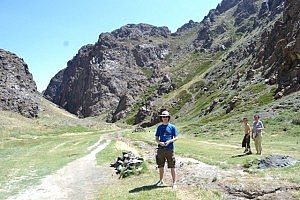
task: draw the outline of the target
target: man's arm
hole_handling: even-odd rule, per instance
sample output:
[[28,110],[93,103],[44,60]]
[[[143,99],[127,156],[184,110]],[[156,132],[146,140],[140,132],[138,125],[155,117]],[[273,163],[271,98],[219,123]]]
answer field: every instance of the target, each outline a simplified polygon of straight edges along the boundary
[[160,137],[156,136],[156,140],[157,144],[159,144],[161,146],[165,146],[167,145],[163,142],[160,142],[159,138]]
[[178,137],[179,136],[175,136],[173,139],[169,140],[166,142],[165,141],[165,146],[166,146],[173,142],[177,141]]
[[247,128],[248,126],[247,134],[251,135],[252,131],[251,127],[248,123],[248,125]]
[[157,135],[156,138],[155,138],[157,143],[159,144],[160,143],[159,138]]
[[262,122],[260,122],[261,127],[257,130],[263,130],[264,128],[264,126]]

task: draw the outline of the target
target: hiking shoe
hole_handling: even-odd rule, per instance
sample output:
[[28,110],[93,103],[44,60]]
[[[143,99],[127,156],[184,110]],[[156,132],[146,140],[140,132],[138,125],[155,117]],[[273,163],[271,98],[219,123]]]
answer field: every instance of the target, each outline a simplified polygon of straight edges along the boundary
[[245,154],[250,155],[253,153],[250,151],[249,151]]
[[173,183],[172,188],[172,189],[176,189],[177,187],[176,183]]
[[164,181],[163,183],[163,180],[159,180],[156,184],[156,186],[160,186],[163,185]]

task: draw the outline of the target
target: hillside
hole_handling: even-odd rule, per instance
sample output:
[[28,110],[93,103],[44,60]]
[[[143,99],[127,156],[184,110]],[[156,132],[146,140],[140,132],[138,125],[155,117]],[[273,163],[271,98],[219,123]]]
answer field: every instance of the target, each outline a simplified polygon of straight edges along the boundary
[[[268,1],[256,0],[248,1],[238,0],[232,1],[224,0],[200,22],[189,21],[172,34],[167,27],[157,27],[147,24],[129,24],[109,33],[101,33],[98,40],[94,45],[90,44],[83,46],[69,63],[67,68],[60,70],[52,80],[44,93],[44,97],[67,111],[80,118],[99,116],[108,122],[124,122],[131,125],[140,125],[144,127],[148,127],[158,123],[158,113],[164,109],[170,110],[178,122],[188,120],[203,122],[236,115],[250,110],[254,112],[260,108],[298,91],[300,78],[299,65],[299,24],[298,1],[272,0]],[[3,110],[12,110],[28,117],[38,117],[40,110],[39,106],[40,96],[36,90],[36,86],[27,64],[13,53],[1,49],[1,100],[0,105]]]
[[68,67],[60,71],[51,81],[44,94],[46,98],[70,112],[80,117],[105,115],[108,122],[125,121],[130,124],[139,124],[144,127],[151,126],[158,122],[157,114],[163,109],[169,109],[178,121],[186,120],[187,114],[190,120],[216,119],[220,117],[235,115],[242,112],[266,105],[275,100],[299,90],[298,45],[298,24],[293,22],[299,20],[299,15],[296,11],[299,2],[278,0],[265,1],[259,0],[246,1],[240,0],[232,1],[224,0],[200,22],[191,21],[179,28],[175,33],[171,33],[167,27],[156,27],[145,24],[129,24],[109,33],[101,33],[97,42],[93,45],[87,45],[81,48],[73,59],[68,62]]

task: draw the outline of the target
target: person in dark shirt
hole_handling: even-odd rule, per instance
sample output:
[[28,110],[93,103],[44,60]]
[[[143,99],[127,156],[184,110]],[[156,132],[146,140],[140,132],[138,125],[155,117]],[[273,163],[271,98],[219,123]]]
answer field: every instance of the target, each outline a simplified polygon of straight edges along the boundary
[[171,174],[173,181],[172,189],[176,189],[176,179],[175,162],[174,147],[174,143],[178,138],[178,132],[174,124],[169,123],[171,117],[168,111],[163,111],[160,116],[160,117],[162,124],[160,124],[157,128],[156,133],[155,135],[158,146],[156,157],[156,162],[158,166],[159,170],[159,175],[160,179],[157,183],[156,185],[159,186],[163,184],[163,180],[164,172],[165,161],[167,161],[168,168],[172,169],[171,170]]
[[244,133],[244,137],[242,141],[242,147],[245,147],[245,149],[244,153],[247,154],[252,154],[251,147],[250,148],[251,132],[251,127],[248,122],[248,120],[245,116],[245,118],[243,118],[243,123]]

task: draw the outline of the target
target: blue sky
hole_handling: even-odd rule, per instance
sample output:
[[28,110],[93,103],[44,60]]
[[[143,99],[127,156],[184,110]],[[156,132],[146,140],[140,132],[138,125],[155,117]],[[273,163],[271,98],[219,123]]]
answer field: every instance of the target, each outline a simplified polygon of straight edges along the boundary
[[115,0],[0,0],[0,17],[1,21],[0,42],[0,48],[15,53],[27,63],[35,81],[40,92],[45,89],[54,75],[60,70],[67,67],[67,62],[75,56],[78,51],[83,45],[90,44],[94,44],[98,39],[99,34],[103,32],[110,32],[124,25],[129,24],[145,23],[157,26],[167,26],[173,32],[190,20],[200,22],[208,14],[209,10],[215,8],[222,0]]

